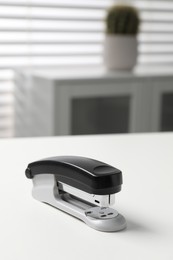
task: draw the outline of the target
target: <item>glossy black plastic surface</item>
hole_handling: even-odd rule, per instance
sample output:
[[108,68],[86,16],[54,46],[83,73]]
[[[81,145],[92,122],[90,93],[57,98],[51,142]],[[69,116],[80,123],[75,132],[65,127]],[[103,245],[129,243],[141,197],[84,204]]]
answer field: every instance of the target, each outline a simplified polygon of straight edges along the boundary
[[32,178],[38,174],[54,174],[57,182],[60,181],[89,193],[96,194],[100,195],[113,194],[121,190],[122,178],[122,172],[119,170],[105,163],[91,159],[83,157],[73,156],[60,156],[48,158],[34,162],[30,163],[27,168],[25,172],[28,178]]

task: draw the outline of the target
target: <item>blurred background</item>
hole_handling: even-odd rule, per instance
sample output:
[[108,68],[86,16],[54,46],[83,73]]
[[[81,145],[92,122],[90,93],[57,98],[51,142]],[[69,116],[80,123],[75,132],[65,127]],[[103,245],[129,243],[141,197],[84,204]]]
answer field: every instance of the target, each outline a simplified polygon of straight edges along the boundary
[[[135,0],[123,1],[99,0],[0,0],[0,137],[12,137],[93,134],[168,131],[173,131],[173,0]],[[119,9],[114,9],[114,6],[119,6]]]

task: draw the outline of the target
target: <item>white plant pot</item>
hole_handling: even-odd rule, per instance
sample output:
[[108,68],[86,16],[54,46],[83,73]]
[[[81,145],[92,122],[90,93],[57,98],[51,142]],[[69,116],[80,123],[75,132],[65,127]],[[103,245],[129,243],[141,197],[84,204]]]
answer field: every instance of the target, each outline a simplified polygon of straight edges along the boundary
[[135,66],[137,58],[137,41],[136,36],[113,35],[107,35],[105,36],[104,49],[104,61],[105,65],[108,69],[121,70],[129,70],[133,68]]

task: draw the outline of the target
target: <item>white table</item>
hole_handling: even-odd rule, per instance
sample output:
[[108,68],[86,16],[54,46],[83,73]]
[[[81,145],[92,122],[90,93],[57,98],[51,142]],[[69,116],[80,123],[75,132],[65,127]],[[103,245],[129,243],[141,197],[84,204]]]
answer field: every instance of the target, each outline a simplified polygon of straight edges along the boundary
[[[106,136],[94,136],[43,138],[0,140],[0,151],[1,159],[0,166],[1,176],[0,199],[0,259],[5,260],[53,260],[62,259],[66,260],[111,259],[164,260],[173,259],[173,133],[167,134],[112,135]],[[86,156],[106,162],[122,170],[123,172],[124,183],[121,192],[117,194],[116,209],[126,217],[128,224],[127,229],[123,231],[114,233],[105,233],[97,231],[89,227],[80,221],[66,214],[33,199],[31,195],[32,182],[24,176],[24,172],[26,167],[29,162],[46,157],[57,155],[66,155],[66,154]]]

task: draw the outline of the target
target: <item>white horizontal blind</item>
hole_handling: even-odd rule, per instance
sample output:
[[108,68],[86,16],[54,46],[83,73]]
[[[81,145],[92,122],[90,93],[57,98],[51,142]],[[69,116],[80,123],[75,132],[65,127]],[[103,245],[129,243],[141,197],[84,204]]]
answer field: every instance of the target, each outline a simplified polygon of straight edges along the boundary
[[[103,41],[104,39],[105,25],[104,21],[107,8],[118,1],[110,0],[0,0],[0,136],[8,136],[12,135],[13,116],[13,69],[19,67],[43,67],[71,65],[97,65],[102,64]],[[130,0],[125,2],[133,4],[139,9],[141,20],[140,32],[138,36],[139,42],[139,52],[138,63],[143,65],[154,64],[160,64],[169,65],[173,64],[173,1],[169,0]]]

